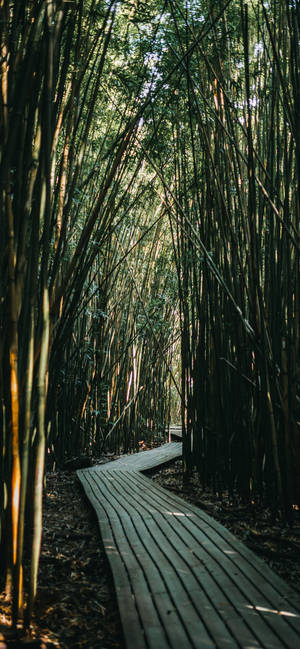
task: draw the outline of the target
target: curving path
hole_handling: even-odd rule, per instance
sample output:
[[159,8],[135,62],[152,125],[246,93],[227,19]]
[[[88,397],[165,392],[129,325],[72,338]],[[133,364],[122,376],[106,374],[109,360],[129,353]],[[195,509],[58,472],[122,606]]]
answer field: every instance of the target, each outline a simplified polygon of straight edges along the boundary
[[123,457],[116,461],[76,472],[87,495],[96,512],[106,553],[112,570],[127,649],[300,649],[300,595],[290,587],[224,527],[202,511],[165,490],[141,473],[181,456],[181,443],[171,443],[150,451]]

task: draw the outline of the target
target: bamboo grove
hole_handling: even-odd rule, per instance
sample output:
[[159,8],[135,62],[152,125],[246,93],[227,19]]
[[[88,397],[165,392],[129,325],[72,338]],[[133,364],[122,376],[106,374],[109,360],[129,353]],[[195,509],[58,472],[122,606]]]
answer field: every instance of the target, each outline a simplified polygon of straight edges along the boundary
[[1,1],[1,216],[0,389],[1,405],[0,520],[1,584],[12,599],[12,621],[29,625],[37,590],[39,557],[42,538],[42,505],[45,470],[60,467],[73,455],[137,451],[142,440],[163,439],[167,425],[181,418],[183,431],[184,479],[197,469],[204,487],[228,491],[252,502],[262,501],[286,521],[300,501],[299,247],[300,99],[299,58],[299,3],[285,0],[174,1],[159,2],[58,0]]
[[[292,506],[298,503],[300,494],[299,417],[299,110],[299,4],[286,2],[269,4],[254,2],[239,4],[239,13],[224,12],[205,39],[200,39],[195,4],[185,8],[172,4],[171,13],[177,40],[174,55],[181,62],[179,83],[174,93],[169,169],[160,169],[170,221],[179,288],[182,371],[182,406],[186,476],[196,466],[204,483],[222,490],[224,485],[233,493],[235,489],[247,499],[265,499],[275,511],[280,508],[284,516],[291,517]],[[217,8],[212,6],[211,20],[217,19]]]

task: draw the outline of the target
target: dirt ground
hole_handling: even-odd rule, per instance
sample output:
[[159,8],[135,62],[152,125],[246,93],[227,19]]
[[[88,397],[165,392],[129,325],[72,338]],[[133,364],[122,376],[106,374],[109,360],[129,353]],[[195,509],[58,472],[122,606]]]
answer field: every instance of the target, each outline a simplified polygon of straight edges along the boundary
[[[27,637],[26,641],[41,637],[45,643],[60,649],[125,649],[110,570],[102,546],[97,520],[92,508],[85,497],[75,472],[48,473],[46,481],[46,492],[44,502],[44,520],[42,548],[39,575],[39,585],[34,618],[31,631],[31,638]],[[5,626],[9,620],[8,606],[3,597],[0,601],[0,619],[3,637],[7,637]],[[0,649],[1,645],[1,627],[0,628]]]
[[[44,509],[44,526],[37,601],[31,636],[27,641],[36,639],[36,646],[43,647],[37,640],[43,638],[44,647],[55,647],[61,649],[125,649],[117,606],[109,567],[104,552],[95,515],[86,498],[74,471],[51,473],[47,475]],[[292,528],[271,520],[271,513],[263,508],[246,506],[237,499],[231,502],[227,494],[221,496],[203,490],[195,474],[189,485],[182,485],[181,459],[150,476],[161,485],[203,509],[227,527],[247,544],[251,549],[268,562],[271,567],[294,587],[300,591],[300,521],[299,512],[295,512],[295,522]],[[8,604],[2,594],[0,605],[0,649],[5,649],[6,644],[1,645],[6,633],[9,616]],[[16,649],[20,644],[13,644],[10,649]],[[106,457],[99,461],[107,461],[114,458]]]

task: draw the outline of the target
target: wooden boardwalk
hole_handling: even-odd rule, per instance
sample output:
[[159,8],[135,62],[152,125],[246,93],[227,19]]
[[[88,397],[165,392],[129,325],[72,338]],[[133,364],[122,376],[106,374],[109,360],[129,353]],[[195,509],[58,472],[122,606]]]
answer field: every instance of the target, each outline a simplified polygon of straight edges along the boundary
[[141,473],[181,455],[181,443],[172,443],[153,450],[125,457],[110,463],[76,472],[97,515],[106,553],[112,570],[127,649],[300,649],[300,595],[290,587],[224,527],[202,511],[172,494]]
[[181,425],[171,425],[168,432],[169,434],[169,441],[175,441],[181,439],[182,439],[182,429]]

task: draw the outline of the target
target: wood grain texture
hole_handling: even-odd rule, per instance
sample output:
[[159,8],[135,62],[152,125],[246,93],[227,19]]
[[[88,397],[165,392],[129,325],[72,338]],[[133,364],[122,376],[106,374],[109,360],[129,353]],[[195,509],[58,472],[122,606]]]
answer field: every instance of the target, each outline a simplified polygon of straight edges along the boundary
[[177,442],[148,451],[123,457],[116,461],[77,472],[87,496],[96,511],[105,550],[112,570],[127,649],[300,649],[300,596],[224,527],[201,510],[162,488],[142,473],[175,459],[181,455],[181,443]]

